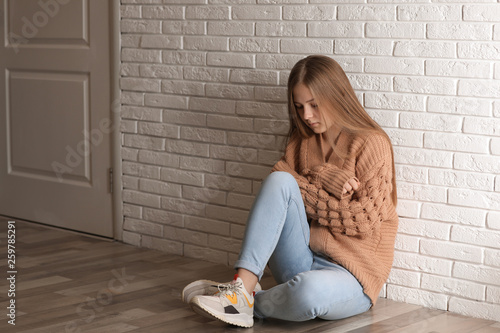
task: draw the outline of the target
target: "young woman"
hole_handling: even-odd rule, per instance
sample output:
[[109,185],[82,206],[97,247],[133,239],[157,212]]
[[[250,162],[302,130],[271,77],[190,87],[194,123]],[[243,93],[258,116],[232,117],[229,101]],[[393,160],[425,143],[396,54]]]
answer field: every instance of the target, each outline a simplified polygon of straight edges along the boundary
[[[393,152],[389,137],[376,122],[371,119],[358,100],[346,75],[337,62],[327,56],[310,56],[296,63],[290,74],[288,84],[288,103],[290,118],[290,132],[284,156],[276,163],[263,183],[250,212],[241,251],[235,266],[237,273],[231,283],[219,284],[205,280],[193,282],[184,289],[182,298],[198,313],[238,326],[252,327],[254,315],[259,318],[271,317],[291,321],[304,321],[318,317],[327,320],[335,320],[363,313],[373,306],[391,270],[398,219],[395,208],[397,203]],[[258,283],[268,263],[277,285],[271,289],[262,291]]]

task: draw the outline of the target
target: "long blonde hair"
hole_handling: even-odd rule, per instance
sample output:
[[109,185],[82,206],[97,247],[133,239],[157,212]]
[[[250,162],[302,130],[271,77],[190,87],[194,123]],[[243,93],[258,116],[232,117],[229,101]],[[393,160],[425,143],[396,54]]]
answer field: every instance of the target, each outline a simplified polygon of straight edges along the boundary
[[[363,133],[376,132],[385,136],[390,144],[391,140],[386,133],[368,114],[359,101],[345,73],[339,64],[330,57],[318,55],[311,55],[297,62],[291,71],[288,81],[288,105],[290,121],[290,128],[288,138],[297,130],[304,139],[315,134],[302,120],[295,106],[293,96],[293,91],[295,87],[301,84],[305,85],[310,91],[320,109],[322,117],[334,120],[337,126],[352,133]],[[391,143],[392,163],[393,174],[392,181],[392,200],[395,206],[397,203],[397,192],[395,178],[394,152]]]

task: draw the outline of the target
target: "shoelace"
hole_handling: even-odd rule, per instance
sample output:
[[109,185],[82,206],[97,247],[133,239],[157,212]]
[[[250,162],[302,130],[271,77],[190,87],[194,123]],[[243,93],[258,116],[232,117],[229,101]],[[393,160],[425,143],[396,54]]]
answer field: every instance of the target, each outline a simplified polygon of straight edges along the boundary
[[237,294],[241,293],[241,289],[242,283],[240,282],[233,282],[235,283],[221,284],[218,285],[219,295],[220,296],[224,295],[230,292],[233,294]]

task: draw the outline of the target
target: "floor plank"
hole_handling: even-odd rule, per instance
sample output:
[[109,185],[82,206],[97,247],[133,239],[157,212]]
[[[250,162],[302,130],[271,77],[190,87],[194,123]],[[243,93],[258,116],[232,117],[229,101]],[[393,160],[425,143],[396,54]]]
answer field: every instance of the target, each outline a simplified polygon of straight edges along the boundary
[[[380,299],[375,307],[366,313],[339,321],[314,320],[298,323],[269,319],[256,321],[254,327],[249,329],[238,328],[199,316],[180,300],[182,288],[191,281],[202,278],[225,282],[231,278],[234,272],[231,268],[190,258],[186,258],[66,231],[26,222],[16,221],[16,307],[17,313],[15,330],[4,319],[0,323],[0,332],[38,333],[51,332],[135,332],[304,332],[399,333],[403,332],[446,333],[500,333],[500,323],[486,320],[465,317],[443,311],[424,308],[419,306]],[[0,252],[6,254],[6,219],[0,216]],[[6,293],[0,293],[0,308],[6,309],[10,300]],[[266,274],[261,282],[265,289],[274,285],[274,279]],[[0,269],[7,273],[7,260],[0,260]],[[0,290],[7,290],[7,279],[0,279]]]

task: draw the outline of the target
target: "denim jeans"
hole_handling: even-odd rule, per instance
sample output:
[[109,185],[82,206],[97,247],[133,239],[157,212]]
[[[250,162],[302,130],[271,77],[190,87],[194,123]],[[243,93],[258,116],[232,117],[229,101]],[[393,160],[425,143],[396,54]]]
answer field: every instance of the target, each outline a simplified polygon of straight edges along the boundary
[[235,268],[243,268],[255,273],[260,281],[267,263],[278,284],[271,289],[259,292],[255,296],[254,316],[262,318],[269,317],[292,321],[304,321],[318,317],[327,320],[341,319],[365,312],[371,307],[371,299],[363,293],[363,288],[354,276],[344,268],[313,252],[309,247],[310,232],[305,210],[299,187],[293,176],[285,172],[273,172],[265,179],[249,214],[242,248],[238,259],[235,264]]

